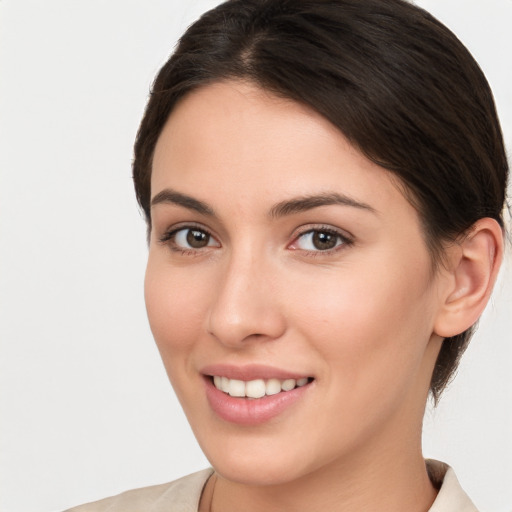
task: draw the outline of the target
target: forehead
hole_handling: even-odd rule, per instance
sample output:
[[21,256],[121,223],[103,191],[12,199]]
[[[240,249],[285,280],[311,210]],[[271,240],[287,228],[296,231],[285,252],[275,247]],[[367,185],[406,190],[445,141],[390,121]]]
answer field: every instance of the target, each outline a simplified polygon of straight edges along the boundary
[[374,202],[376,210],[405,199],[387,171],[370,161],[348,142],[344,135],[326,119],[308,107],[296,102],[276,96],[251,84],[239,82],[222,82],[203,87],[189,94],[178,104],[165,125],[155,149],[152,177],[152,197],[168,187],[209,202],[262,206],[266,202],[278,202],[288,197],[315,193],[336,192],[350,195],[365,203]]

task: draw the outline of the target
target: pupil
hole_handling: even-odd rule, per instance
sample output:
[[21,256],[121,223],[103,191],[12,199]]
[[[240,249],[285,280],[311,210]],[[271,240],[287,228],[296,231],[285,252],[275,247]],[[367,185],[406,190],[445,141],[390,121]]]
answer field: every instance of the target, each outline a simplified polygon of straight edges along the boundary
[[189,230],[187,234],[187,243],[193,248],[201,248],[207,246],[209,241],[209,235],[201,231],[195,230]]
[[336,245],[336,236],[330,233],[326,232],[315,232],[313,235],[313,244],[316,249],[323,250],[333,249]]

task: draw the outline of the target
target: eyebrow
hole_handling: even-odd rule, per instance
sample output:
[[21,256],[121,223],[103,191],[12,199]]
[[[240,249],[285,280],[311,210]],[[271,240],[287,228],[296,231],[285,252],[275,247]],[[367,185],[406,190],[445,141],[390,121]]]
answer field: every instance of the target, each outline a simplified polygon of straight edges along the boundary
[[[278,218],[310,210],[322,206],[339,205],[352,207],[368,211],[375,214],[378,214],[377,210],[365,203],[356,200],[343,194],[335,193],[320,193],[322,194],[308,195],[283,201],[276,204],[270,209],[269,214],[270,218]],[[174,204],[192,210],[209,217],[215,217],[216,215],[213,209],[206,203],[185,194],[167,188],[155,195],[151,201],[151,207],[160,204]]]
[[151,201],[151,207],[160,204],[174,204],[197,212],[203,215],[211,217],[215,216],[214,210],[210,206],[205,203],[190,196],[178,192],[171,189],[164,189],[153,197]]
[[347,206],[369,211],[375,214],[378,214],[377,210],[365,203],[356,200],[343,194],[335,193],[323,193],[321,194],[305,196],[283,201],[273,206],[268,214],[273,218],[276,218],[302,212],[322,206],[337,205]]

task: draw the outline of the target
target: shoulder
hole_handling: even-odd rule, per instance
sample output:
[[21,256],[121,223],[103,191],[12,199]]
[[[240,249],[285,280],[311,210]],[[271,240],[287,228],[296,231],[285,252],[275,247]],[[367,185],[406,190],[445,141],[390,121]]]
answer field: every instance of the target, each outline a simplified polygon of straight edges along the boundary
[[429,475],[432,482],[439,490],[437,497],[428,512],[478,512],[476,507],[462,488],[457,478],[453,469],[446,464],[435,460],[427,460],[426,462]]
[[168,483],[126,491],[121,494],[98,501],[69,509],[65,512],[193,512],[197,512],[199,501],[203,487],[214,470],[206,469]]

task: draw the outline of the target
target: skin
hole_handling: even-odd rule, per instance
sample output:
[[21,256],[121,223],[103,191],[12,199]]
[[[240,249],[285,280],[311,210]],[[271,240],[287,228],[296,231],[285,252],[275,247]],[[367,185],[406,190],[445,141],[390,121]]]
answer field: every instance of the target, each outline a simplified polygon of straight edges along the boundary
[[[442,269],[433,274],[431,258],[426,247],[417,213],[386,171],[364,157],[324,118],[302,105],[275,96],[247,83],[227,82],[206,86],[185,97],[173,111],[155,148],[151,186],[153,198],[168,188],[207,204],[214,216],[165,200],[152,206],[152,227],[145,287],[146,303],[150,324],[170,379],[202,449],[216,470],[213,511],[334,510],[427,511],[437,495],[427,476],[421,450],[421,426],[430,378],[443,339],[435,332],[449,291],[454,285],[453,275]],[[220,419],[208,405],[201,368],[212,363],[271,365],[315,378],[300,400],[273,419],[257,426],[242,426]],[[307,195],[343,194],[369,208],[334,203],[278,216],[268,214],[276,204]],[[165,233],[191,225],[212,235],[203,248],[186,247],[186,230],[171,239]],[[340,234],[334,249],[318,250],[304,232],[328,229]]]

